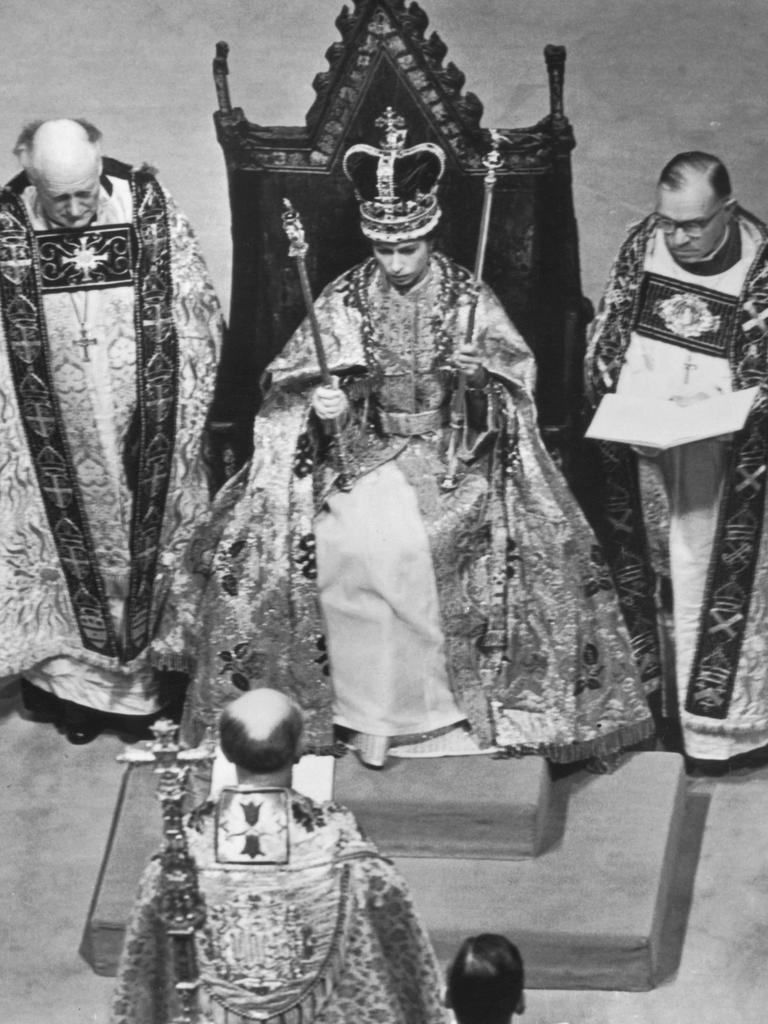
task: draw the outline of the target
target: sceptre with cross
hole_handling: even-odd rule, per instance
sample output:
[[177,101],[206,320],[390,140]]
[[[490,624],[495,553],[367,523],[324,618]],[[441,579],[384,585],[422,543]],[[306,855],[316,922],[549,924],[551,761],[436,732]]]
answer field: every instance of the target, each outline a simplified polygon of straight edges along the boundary
[[172,948],[174,981],[179,1007],[179,1013],[168,1024],[206,1024],[200,1014],[197,995],[200,984],[196,948],[196,933],[205,922],[205,905],[200,895],[195,862],[189,853],[183,821],[183,808],[186,780],[191,766],[196,763],[212,761],[215,755],[215,741],[207,735],[200,747],[182,750],[176,741],[177,726],[168,719],[160,719],[150,728],[156,739],[149,748],[129,749],[116,760],[134,765],[154,763],[154,772],[158,778],[157,797],[161,804],[164,836],[164,845],[161,857],[161,917]]

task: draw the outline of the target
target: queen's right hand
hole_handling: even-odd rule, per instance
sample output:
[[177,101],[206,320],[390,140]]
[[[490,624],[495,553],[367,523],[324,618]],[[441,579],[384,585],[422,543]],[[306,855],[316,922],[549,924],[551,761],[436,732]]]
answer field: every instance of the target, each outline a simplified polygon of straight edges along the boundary
[[318,418],[324,421],[332,421],[344,418],[349,408],[348,398],[337,384],[332,385],[321,385],[314,392],[311,399],[311,406]]

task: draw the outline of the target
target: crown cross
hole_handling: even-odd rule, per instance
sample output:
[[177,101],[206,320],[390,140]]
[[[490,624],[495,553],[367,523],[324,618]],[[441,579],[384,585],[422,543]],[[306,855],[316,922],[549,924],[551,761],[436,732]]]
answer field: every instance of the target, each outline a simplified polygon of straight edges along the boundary
[[398,154],[404,147],[407,134],[403,117],[395,112],[392,107],[388,106],[383,113],[374,122],[375,126],[383,130],[384,134],[384,148]]

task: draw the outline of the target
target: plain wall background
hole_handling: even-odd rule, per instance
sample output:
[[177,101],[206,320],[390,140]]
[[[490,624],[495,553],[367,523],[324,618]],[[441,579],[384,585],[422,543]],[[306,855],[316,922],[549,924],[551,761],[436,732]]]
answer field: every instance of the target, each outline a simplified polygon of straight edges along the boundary
[[[549,110],[543,46],[550,42],[567,46],[565,109],[575,128],[574,189],[580,235],[584,292],[596,302],[627,224],[651,208],[654,180],[667,158],[683,149],[700,148],[720,154],[729,166],[739,199],[759,216],[768,216],[766,0],[424,0],[423,9],[449,49],[447,56],[466,74],[466,87],[485,103],[484,126],[517,127],[534,123]],[[91,119],[105,132],[105,152],[129,162],[153,164],[193,223],[227,313],[230,281],[229,213],[224,163],[210,116],[217,107],[210,66],[217,40],[229,41],[232,99],[254,123],[300,125],[314,98],[312,78],[328,68],[324,53],[340,37],[334,23],[342,5],[340,0],[166,0],[131,0],[131,4],[97,3],[93,0],[2,0],[0,43],[0,177],[8,178],[17,170],[11,149],[21,125],[37,117],[82,115]]]

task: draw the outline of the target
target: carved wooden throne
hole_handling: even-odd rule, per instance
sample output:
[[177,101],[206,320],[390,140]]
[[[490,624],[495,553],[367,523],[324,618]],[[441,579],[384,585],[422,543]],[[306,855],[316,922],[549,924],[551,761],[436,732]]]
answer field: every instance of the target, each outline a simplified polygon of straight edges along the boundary
[[[353,10],[345,6],[335,22],[342,38],[326,51],[329,68],[314,78],[315,100],[307,114],[305,127],[264,127],[249,121],[241,108],[230,105],[226,43],[218,43],[213,68],[220,109],[213,116],[227,166],[233,233],[233,277],[229,336],[224,351],[213,418],[221,440],[239,437],[241,456],[259,400],[258,377],[305,315],[299,281],[281,225],[282,199],[288,197],[302,217],[309,245],[308,269],[314,295],[333,278],[370,254],[361,232],[352,186],[342,172],[342,158],[350,145],[361,142],[380,145],[380,133],[373,122],[389,104],[406,119],[409,146],[427,140],[439,144],[447,153],[447,167],[440,194],[443,213],[438,244],[447,254],[471,269],[474,261],[483,195],[483,157],[490,148],[489,131],[480,127],[483,106],[475,94],[461,92],[466,77],[453,63],[443,64],[447,48],[435,31],[427,37],[428,17],[417,4],[397,0],[354,0]],[[581,292],[577,235],[572,199],[570,153],[575,143],[572,129],[563,112],[564,47],[546,46],[545,55],[550,91],[550,113],[531,128],[503,129],[503,166],[496,185],[484,276],[535,353],[540,371],[537,398],[543,434],[562,452],[567,450],[580,399],[581,363],[588,306]]]

